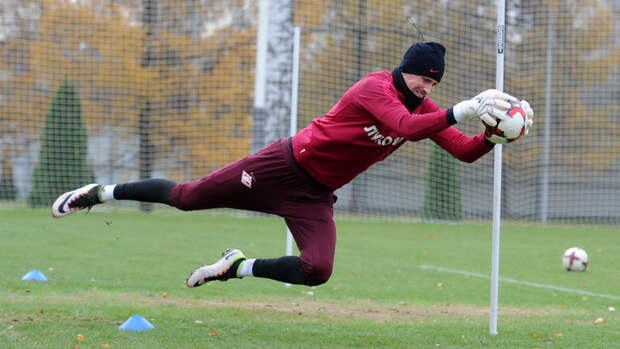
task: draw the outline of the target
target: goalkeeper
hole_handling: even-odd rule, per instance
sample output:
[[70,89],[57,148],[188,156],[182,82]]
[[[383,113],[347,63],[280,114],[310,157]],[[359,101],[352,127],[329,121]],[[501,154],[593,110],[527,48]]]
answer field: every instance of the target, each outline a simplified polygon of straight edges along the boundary
[[[230,164],[194,182],[178,183],[165,179],[150,179],[130,183],[111,185],[90,184],[60,195],[52,207],[53,217],[59,217],[112,200],[129,200],[167,204],[182,210],[197,210],[215,208],[232,208],[270,213],[283,217],[297,244],[301,255],[262,259],[246,258],[239,249],[227,249],[215,264],[201,266],[192,272],[186,282],[188,287],[196,287],[211,281],[256,276],[293,284],[318,285],[326,282],[332,273],[336,240],[333,206],[337,198],[333,193],[375,163],[384,159],[407,141],[430,139],[456,158],[465,162],[473,162],[493,149],[495,138],[481,134],[467,136],[451,125],[479,118],[490,131],[516,98],[496,90],[488,90],[469,100],[463,101],[444,111],[427,96],[441,80],[445,67],[444,61],[445,49],[440,43],[420,41],[407,50],[400,65],[393,70],[370,73],[351,87],[326,115],[318,118],[291,138],[281,139],[253,154]],[[527,114],[526,131],[531,126],[533,113],[527,102],[521,101]]]

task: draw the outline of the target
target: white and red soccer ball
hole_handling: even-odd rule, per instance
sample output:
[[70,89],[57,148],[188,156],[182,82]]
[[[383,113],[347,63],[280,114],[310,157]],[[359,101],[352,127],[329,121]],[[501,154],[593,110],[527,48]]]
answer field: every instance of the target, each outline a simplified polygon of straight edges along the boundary
[[568,271],[585,271],[589,264],[589,260],[588,255],[584,249],[577,247],[571,247],[565,251],[562,257],[562,261],[564,268]]
[[512,102],[511,107],[506,113],[507,118],[498,121],[498,125],[495,127],[487,127],[486,136],[496,143],[506,144],[514,141],[525,134],[525,128],[527,116],[524,109],[519,102]]

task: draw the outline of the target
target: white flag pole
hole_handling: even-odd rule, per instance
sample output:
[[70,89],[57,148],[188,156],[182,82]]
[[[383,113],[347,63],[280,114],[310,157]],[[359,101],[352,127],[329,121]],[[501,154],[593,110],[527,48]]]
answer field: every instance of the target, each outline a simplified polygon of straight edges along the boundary
[[[299,70],[300,33],[300,27],[294,27],[293,57],[291,96],[290,121],[290,135],[291,137],[295,135],[297,131],[297,121],[298,117],[297,113],[298,101],[298,92]],[[287,226],[286,243],[286,255],[288,256],[292,255],[293,247],[293,237],[288,227]],[[286,287],[290,287],[292,285],[286,282]]]
[[[491,293],[490,316],[490,335],[494,336],[497,335],[498,298],[499,274],[500,231],[501,205],[502,159],[502,144],[497,144],[494,149],[493,214],[492,258]],[[497,46],[496,69],[496,89],[503,91],[504,73],[505,30],[505,0],[497,0]]]

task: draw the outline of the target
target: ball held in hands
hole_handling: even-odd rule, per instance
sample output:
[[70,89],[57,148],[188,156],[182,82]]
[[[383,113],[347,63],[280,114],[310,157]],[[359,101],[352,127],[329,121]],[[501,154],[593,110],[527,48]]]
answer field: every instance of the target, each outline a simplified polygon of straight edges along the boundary
[[[517,102],[512,101],[511,106],[506,112],[501,115],[496,115],[497,121],[496,125],[493,125],[482,120],[486,127],[485,134],[485,138],[494,143],[506,144],[514,141],[528,132],[532,122],[521,102]],[[530,107],[528,103],[526,107]]]

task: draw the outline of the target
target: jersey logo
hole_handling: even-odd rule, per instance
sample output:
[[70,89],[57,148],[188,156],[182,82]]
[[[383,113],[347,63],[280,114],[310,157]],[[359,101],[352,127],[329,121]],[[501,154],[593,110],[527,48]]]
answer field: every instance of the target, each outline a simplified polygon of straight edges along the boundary
[[252,184],[253,180],[252,176],[247,172],[246,171],[242,171],[241,179],[241,183],[247,187],[250,188],[252,188]]
[[369,137],[371,141],[375,142],[380,145],[385,146],[392,145],[396,145],[403,141],[403,137],[396,137],[394,138],[390,136],[385,136],[380,133],[375,125],[368,127],[364,127],[364,131],[367,132],[367,136]]

